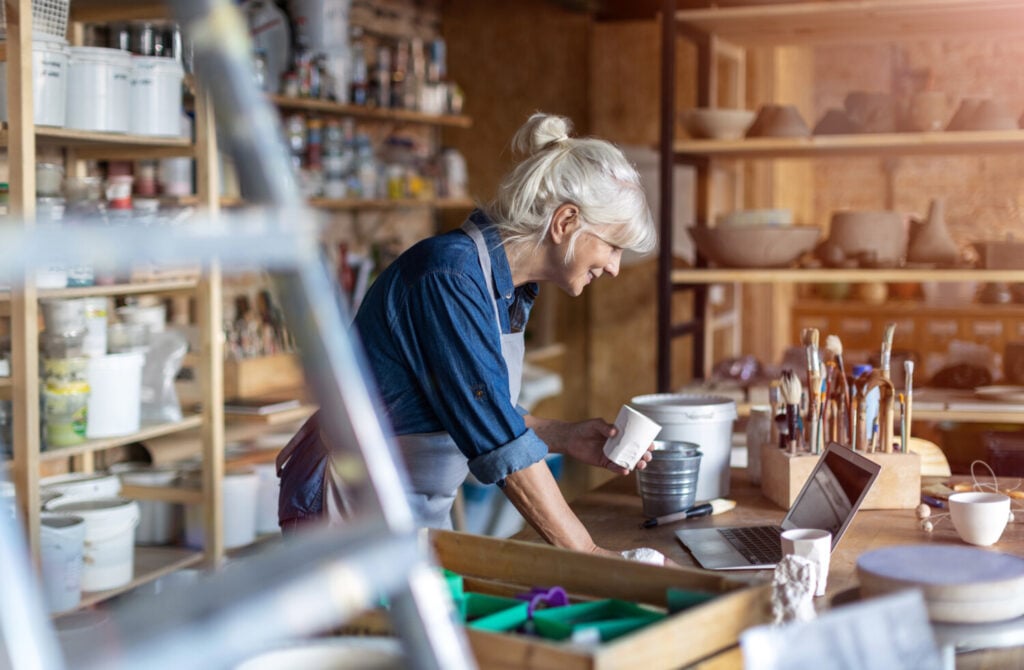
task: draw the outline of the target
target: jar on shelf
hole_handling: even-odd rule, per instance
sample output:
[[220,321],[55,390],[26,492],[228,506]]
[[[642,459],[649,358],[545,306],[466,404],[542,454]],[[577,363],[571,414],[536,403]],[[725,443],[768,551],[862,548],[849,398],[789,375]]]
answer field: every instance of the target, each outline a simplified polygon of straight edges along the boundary
[[86,414],[90,387],[85,382],[55,386],[46,385],[43,390],[43,440],[47,448],[72,446],[84,442],[86,438],[87,419]]

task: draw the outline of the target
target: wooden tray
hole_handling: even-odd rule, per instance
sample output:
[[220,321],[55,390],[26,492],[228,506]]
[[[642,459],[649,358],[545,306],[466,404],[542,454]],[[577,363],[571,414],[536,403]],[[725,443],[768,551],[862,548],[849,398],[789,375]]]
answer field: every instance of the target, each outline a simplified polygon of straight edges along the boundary
[[[734,668],[742,664],[737,640],[742,630],[771,621],[770,584],[737,576],[689,568],[669,568],[569,551],[535,543],[484,537],[461,533],[433,530],[428,535],[440,565],[463,576],[465,591],[507,596],[528,591],[534,586],[562,586],[573,601],[611,598],[666,608],[668,587],[717,593],[717,597],[599,646],[583,647],[526,635],[497,633],[467,629],[468,639],[480,668],[551,670],[663,670],[685,666],[710,657],[727,658]],[[342,632],[349,634],[387,634],[391,630],[383,612],[377,610],[349,623]]]

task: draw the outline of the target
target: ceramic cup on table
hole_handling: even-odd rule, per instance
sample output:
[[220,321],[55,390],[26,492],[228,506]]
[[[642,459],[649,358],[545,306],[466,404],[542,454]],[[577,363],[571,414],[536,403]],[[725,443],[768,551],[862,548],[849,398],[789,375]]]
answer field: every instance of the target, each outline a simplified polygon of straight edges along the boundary
[[964,542],[979,546],[990,546],[999,540],[1008,522],[1010,511],[1010,498],[1002,493],[970,491],[951,494],[948,499],[951,519],[956,532]]
[[826,589],[832,543],[832,534],[828,531],[816,529],[792,529],[784,531],[781,535],[782,549],[783,555],[796,555],[813,562],[816,566],[817,581],[815,591],[815,596],[824,596]]
[[604,453],[611,461],[624,468],[631,469],[636,465],[661,430],[661,425],[652,420],[640,412],[627,405],[623,405],[614,423],[618,431],[615,436],[608,438],[603,449]]

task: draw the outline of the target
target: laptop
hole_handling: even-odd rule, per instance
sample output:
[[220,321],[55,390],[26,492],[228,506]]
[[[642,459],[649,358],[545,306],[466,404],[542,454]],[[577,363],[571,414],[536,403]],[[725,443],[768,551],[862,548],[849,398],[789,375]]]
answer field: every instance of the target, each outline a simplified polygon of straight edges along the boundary
[[781,531],[797,528],[810,528],[826,530],[832,532],[832,549],[834,550],[878,475],[882,466],[837,443],[829,443],[780,525],[690,529],[676,531],[677,538],[692,554],[702,567],[713,570],[730,570],[771,568],[782,559]]

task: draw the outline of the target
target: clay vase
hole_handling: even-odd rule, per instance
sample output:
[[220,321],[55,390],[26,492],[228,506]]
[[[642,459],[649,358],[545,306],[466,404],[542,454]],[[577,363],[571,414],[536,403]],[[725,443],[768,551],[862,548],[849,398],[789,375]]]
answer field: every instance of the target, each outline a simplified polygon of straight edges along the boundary
[[907,261],[911,263],[946,265],[954,264],[959,258],[959,249],[949,233],[946,224],[944,213],[944,199],[936,198],[931,201],[927,219],[923,221],[912,219],[907,254]]

